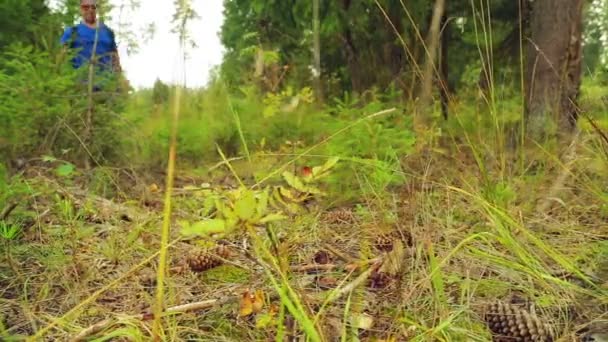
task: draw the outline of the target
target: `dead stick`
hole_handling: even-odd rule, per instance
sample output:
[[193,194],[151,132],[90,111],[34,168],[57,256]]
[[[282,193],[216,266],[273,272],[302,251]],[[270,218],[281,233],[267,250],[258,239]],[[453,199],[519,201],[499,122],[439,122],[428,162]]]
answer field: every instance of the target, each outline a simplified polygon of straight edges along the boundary
[[331,292],[326,300],[326,304],[330,303],[351,292],[366,281],[374,271],[374,267],[371,267],[361,274],[354,280],[350,283],[341,288]]
[[291,271],[296,272],[300,272],[319,271],[329,271],[335,269],[339,267],[339,265],[333,264],[307,264],[309,265],[295,266],[291,267]]
[[95,324],[88,327],[80,332],[80,333],[70,340],[70,342],[77,342],[84,341],[87,337],[95,334],[103,330],[112,324],[115,321],[112,319],[106,319],[104,320],[99,322]]
[[[204,301],[180,305],[168,308],[162,314],[176,314],[202,310],[211,308],[216,306],[220,306],[238,300],[239,297],[228,297],[217,299],[212,299]],[[70,340],[70,342],[79,342],[85,340],[87,337],[97,333],[105,329],[114,323],[115,323],[115,319],[109,318],[92,325],[81,331],[80,333]],[[130,315],[121,315],[126,317],[143,321],[148,321],[154,319],[154,314],[150,313],[143,314],[128,316]]]
[[335,255],[339,258],[343,260],[348,263],[355,263],[358,262],[354,259],[346,255],[338,250],[333,246],[327,243],[323,243],[323,248]]

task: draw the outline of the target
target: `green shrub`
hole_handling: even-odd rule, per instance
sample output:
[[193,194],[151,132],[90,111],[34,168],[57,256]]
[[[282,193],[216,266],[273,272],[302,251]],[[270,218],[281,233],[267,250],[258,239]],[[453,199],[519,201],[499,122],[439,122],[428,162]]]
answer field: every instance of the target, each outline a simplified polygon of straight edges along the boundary
[[[61,155],[65,159],[75,160],[84,156],[81,142],[83,138],[85,117],[88,106],[86,87],[77,80],[83,79],[84,70],[73,70],[65,60],[60,60],[51,52],[38,50],[30,46],[13,44],[3,54],[0,69],[0,137],[0,155],[6,159],[39,157],[43,154]],[[94,94],[102,101],[96,101],[92,122],[91,140],[87,143],[87,148],[97,161],[115,160],[121,156],[120,143],[125,129],[128,125],[120,116],[120,98],[113,94]]]

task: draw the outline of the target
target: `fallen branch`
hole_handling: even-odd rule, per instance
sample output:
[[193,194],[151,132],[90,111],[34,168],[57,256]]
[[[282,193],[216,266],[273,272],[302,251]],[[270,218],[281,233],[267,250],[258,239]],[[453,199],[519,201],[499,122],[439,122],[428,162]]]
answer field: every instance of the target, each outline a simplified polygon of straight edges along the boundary
[[[217,299],[213,299],[180,305],[168,308],[163,312],[163,316],[167,314],[178,314],[207,309],[238,301],[239,297],[237,295],[232,297],[228,297]],[[102,331],[118,321],[114,320],[116,319],[108,318],[92,325],[84,329],[70,340],[70,342],[78,342],[83,341],[88,337]],[[121,315],[133,319],[144,321],[149,321],[154,319],[154,313],[144,313],[137,315]]]
[[339,258],[348,263],[355,263],[358,261],[353,258],[350,257],[338,250],[333,246],[327,243],[324,243],[322,247]]
[[[192,303],[185,304],[168,308],[163,312],[163,315],[168,314],[174,314],[183,313],[202,310],[238,301],[239,297],[237,295],[232,297],[226,297],[218,299],[212,299],[204,301]],[[142,318],[144,320],[149,320],[154,318],[154,314],[144,314]]]
[[335,269],[339,267],[339,265],[333,264],[306,264],[308,265],[296,266],[291,267],[291,271],[296,272],[304,272],[323,271],[330,271]]
[[325,301],[325,305],[326,305],[340,298],[344,295],[349,293],[364,283],[371,275],[375,269],[374,267],[369,267],[366,271],[362,273],[354,280],[348,284],[331,292]]
[[113,319],[106,319],[104,320],[99,322],[95,324],[90,326],[83,330],[78,334],[69,341],[71,342],[77,342],[84,341],[87,337],[95,334],[103,330],[111,325],[114,321]]

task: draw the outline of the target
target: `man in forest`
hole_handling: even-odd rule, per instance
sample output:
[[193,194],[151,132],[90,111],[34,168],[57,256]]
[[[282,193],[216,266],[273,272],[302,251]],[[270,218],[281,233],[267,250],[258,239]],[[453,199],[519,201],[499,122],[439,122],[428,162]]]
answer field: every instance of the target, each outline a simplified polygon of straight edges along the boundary
[[102,89],[102,84],[112,79],[121,79],[121,67],[114,34],[110,28],[97,20],[97,5],[95,0],[80,0],[80,10],[82,18],[81,22],[74,26],[66,28],[61,38],[61,44],[67,48],[77,50],[76,54],[72,59],[72,65],[76,70],[90,63],[96,68],[95,78],[102,77],[102,82],[95,81],[95,85],[93,90],[98,91]]
[[80,0],[80,11],[82,19],[80,23],[65,30],[60,40],[65,52],[69,49],[73,51],[71,62],[73,68],[77,70],[77,77],[78,87],[74,91],[84,96],[75,96],[72,105],[73,109],[82,108],[84,128],[80,134],[83,147],[82,152],[84,159],[84,165],[86,169],[90,168],[91,162],[110,155],[114,149],[113,145],[117,138],[119,121],[113,119],[116,113],[122,112],[125,104],[125,94],[129,88],[128,82],[122,73],[114,32],[97,18],[97,4],[95,0]]

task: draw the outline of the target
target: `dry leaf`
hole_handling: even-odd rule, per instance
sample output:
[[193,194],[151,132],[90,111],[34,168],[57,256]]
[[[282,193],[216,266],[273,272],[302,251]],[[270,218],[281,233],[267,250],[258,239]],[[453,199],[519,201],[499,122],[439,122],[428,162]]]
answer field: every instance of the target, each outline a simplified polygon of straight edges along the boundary
[[239,316],[248,316],[252,314],[253,312],[253,300],[254,298],[249,291],[250,290],[246,290],[243,294],[240,301],[240,305]]
[[251,293],[248,289],[243,294],[241,298],[240,305],[239,316],[243,317],[258,313],[262,311],[264,304],[264,294],[262,290],[256,290],[255,293]]
[[258,289],[259,290],[256,290],[252,307],[253,307],[253,313],[257,313],[261,312],[264,306],[264,294],[262,290]]
[[369,330],[373,327],[374,321],[373,317],[367,314],[363,313],[363,314],[356,315],[352,317],[352,322],[353,326],[359,329],[365,330]]
[[157,184],[156,183],[152,183],[149,187],[150,188],[148,188],[151,193],[155,193],[159,191],[159,188]]

